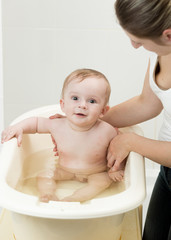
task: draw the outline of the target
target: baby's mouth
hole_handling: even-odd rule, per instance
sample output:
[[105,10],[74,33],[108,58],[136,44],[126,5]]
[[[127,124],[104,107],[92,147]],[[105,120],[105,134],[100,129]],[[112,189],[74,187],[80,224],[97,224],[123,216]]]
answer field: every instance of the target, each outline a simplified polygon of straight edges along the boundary
[[87,116],[85,114],[81,113],[76,113],[77,116]]
[[86,117],[87,115],[87,111],[85,111],[81,109],[75,109],[74,114],[79,117]]

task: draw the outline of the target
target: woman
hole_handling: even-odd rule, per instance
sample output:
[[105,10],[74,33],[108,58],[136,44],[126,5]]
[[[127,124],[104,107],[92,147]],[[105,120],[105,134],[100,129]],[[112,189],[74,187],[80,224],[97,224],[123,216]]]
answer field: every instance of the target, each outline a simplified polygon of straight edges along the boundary
[[159,140],[154,140],[139,136],[134,133],[124,133],[115,137],[111,143],[108,155],[108,163],[109,167],[113,166],[114,171],[128,155],[130,151],[136,152],[148,158],[157,163],[161,164],[161,170],[157,179],[150,202],[144,229],[143,240],[171,240],[171,0],[116,0],[115,7],[117,17],[121,26],[130,39],[133,47],[138,48],[142,46],[146,49],[152,52],[144,82],[144,86],[141,94],[131,99],[112,108],[105,116],[104,120],[113,125],[119,127],[123,127],[137,124],[155,117],[164,109],[164,115],[163,124],[159,133]]

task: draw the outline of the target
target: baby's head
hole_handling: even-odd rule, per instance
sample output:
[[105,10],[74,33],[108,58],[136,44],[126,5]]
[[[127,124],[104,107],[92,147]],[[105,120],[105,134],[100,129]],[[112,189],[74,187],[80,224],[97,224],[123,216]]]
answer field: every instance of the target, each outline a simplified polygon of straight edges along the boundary
[[62,99],[60,100],[61,110],[65,113],[67,118],[72,126],[72,128],[80,131],[90,129],[97,121],[100,118],[106,113],[109,108],[108,103],[110,95],[110,91],[111,91],[109,82],[103,74],[97,71],[89,69],[80,69],[71,73],[66,79],[63,86],[62,93]]
[[[70,83],[74,81],[81,82],[88,78],[91,78],[93,80],[93,78],[98,79],[99,79],[99,87],[101,87],[100,81],[103,80],[105,82],[106,88],[104,97],[105,99],[105,107],[108,104],[110,96],[111,90],[111,88],[109,82],[105,76],[105,75],[98,71],[91,69],[79,69],[72,72],[72,73],[68,75],[64,82],[62,90],[62,94],[61,95],[62,99],[64,99],[65,92],[68,87]],[[93,81],[92,82],[93,85]]]

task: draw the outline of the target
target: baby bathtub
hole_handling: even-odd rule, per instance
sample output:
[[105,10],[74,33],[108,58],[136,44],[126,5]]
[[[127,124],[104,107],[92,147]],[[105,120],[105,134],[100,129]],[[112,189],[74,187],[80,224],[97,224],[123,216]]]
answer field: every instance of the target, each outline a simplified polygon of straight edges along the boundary
[[[125,213],[141,205],[145,197],[145,180],[144,161],[142,156],[133,152],[130,153],[126,166],[124,179],[124,183],[113,183],[112,189],[109,189],[95,198],[84,203],[74,202],[59,202],[51,201],[48,203],[40,203],[36,195],[22,192],[16,189],[18,184],[21,180],[24,166],[28,164],[25,160],[31,155],[46,149],[52,154],[53,145],[49,134],[24,134],[23,139],[22,146],[18,148],[16,139],[13,139],[3,145],[0,158],[0,206],[10,210],[13,224],[14,233],[17,240],[35,240],[39,239],[44,240],[48,239],[51,240],[88,240],[119,240],[121,235],[123,219]],[[13,122],[14,123],[31,116],[44,116],[48,117],[56,113],[61,113],[59,105],[52,105],[33,110],[22,115]],[[60,187],[61,193],[67,191],[67,187],[73,189],[77,182],[65,182]],[[137,125],[132,127],[123,129],[123,131],[133,131],[139,134],[143,134]],[[118,193],[113,193],[113,189],[118,189]]]

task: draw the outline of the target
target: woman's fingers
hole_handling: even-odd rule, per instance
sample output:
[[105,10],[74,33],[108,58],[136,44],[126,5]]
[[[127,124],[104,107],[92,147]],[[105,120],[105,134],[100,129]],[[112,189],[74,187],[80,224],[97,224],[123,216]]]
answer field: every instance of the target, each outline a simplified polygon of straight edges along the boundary
[[49,119],[53,119],[66,117],[64,115],[60,114],[57,114],[50,116]]
[[115,161],[115,156],[111,153],[113,152],[109,151],[107,157],[107,162],[108,162],[107,166],[110,168],[114,165]]
[[129,134],[119,133],[120,134],[113,138],[108,149],[107,159],[108,163],[108,167],[115,171],[117,171],[118,170],[120,165],[125,159],[128,155],[130,151],[129,146]]
[[[58,151],[56,142],[53,136],[51,134],[52,141],[54,145],[53,151],[55,152],[54,156],[58,156]],[[62,118],[66,116],[60,114],[56,114],[51,116],[48,118],[51,119]]]

